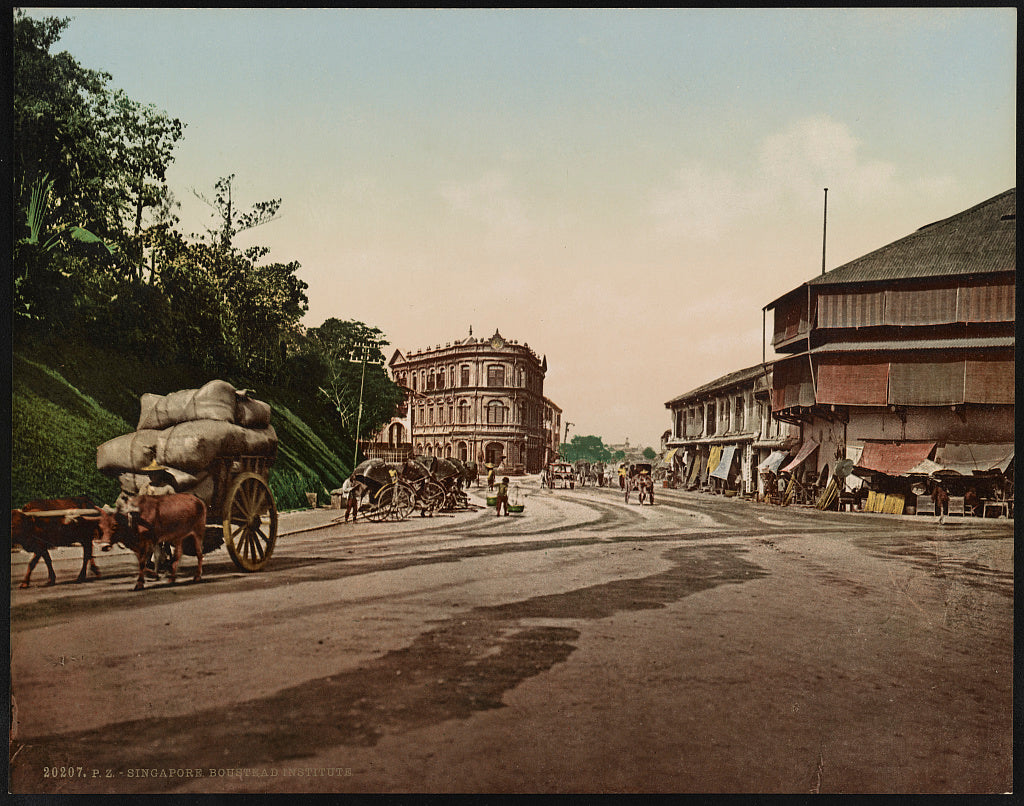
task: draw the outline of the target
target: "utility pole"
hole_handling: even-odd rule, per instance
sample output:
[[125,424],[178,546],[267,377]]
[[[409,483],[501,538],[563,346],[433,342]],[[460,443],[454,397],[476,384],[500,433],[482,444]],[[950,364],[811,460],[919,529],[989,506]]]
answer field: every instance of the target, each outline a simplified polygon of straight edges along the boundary
[[825,275],[826,259],[826,242],[827,220],[827,198],[828,188],[824,188],[824,199],[823,222],[823,233],[822,256],[822,261],[821,274]]
[[353,355],[358,350],[361,354],[361,361],[362,365],[356,432],[355,430],[353,468],[354,470],[358,463],[358,446],[359,434],[361,426],[361,418],[363,407],[363,399],[365,380],[365,372],[368,353],[372,345],[363,342],[359,342],[354,345]]
[[[565,437],[563,441],[568,448],[568,431],[570,426],[575,426],[575,424],[567,421],[565,423]],[[564,461],[568,461],[567,457],[563,456],[562,459]]]

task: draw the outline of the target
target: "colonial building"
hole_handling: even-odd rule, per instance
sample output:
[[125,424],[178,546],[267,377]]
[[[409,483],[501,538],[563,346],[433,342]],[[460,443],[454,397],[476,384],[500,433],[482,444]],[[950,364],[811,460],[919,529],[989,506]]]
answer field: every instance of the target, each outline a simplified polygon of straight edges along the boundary
[[550,452],[552,416],[556,432],[561,411],[543,396],[543,387],[547,366],[546,357],[540,357],[526,344],[505,340],[497,330],[490,338],[475,338],[471,334],[463,340],[405,354],[396,350],[389,364],[393,380],[410,390],[408,429],[414,453],[431,456],[452,457],[500,466],[509,474],[539,472]]
[[545,450],[543,464],[546,465],[560,455],[559,449],[562,418],[562,410],[552,401],[544,396],[544,412]]
[[760,364],[725,375],[671,400],[664,405],[671,411],[672,427],[666,442],[673,465],[680,477],[680,483],[687,489],[735,490],[743,494],[764,493],[759,487],[761,477],[756,468],[776,452],[781,456],[799,441],[799,429],[771,417],[770,395],[772,372],[770,364]]
[[842,457],[856,461],[858,475],[882,474],[898,478],[927,460],[932,470],[946,468],[968,474],[1008,469],[1013,458],[1015,371],[1015,188],[951,217],[928,225],[903,238],[808,281],[764,307],[774,313],[772,346],[785,357],[775,360],[770,392],[775,417],[800,427],[803,452],[815,470],[833,466]]

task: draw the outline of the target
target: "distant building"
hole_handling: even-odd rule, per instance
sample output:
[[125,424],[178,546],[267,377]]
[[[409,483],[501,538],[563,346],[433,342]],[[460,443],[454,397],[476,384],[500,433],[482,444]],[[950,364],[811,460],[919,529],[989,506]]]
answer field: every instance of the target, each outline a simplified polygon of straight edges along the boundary
[[526,344],[505,340],[497,330],[490,338],[473,338],[472,333],[463,340],[405,354],[397,350],[389,363],[393,379],[410,392],[408,416],[409,439],[414,454],[455,458],[499,465],[509,474],[539,472],[550,452],[552,423],[556,434],[562,411],[544,397],[543,388],[547,365],[546,357],[540,357]]
[[845,457],[855,460],[859,474],[901,477],[914,467],[955,470],[962,475],[1006,472],[1013,460],[1015,394],[1015,188],[807,281],[764,307],[774,313],[772,346],[786,356],[775,361],[770,390],[774,417],[799,426],[806,462],[816,472]]
[[672,418],[672,427],[665,442],[669,452],[665,459],[671,461],[679,474],[681,486],[686,489],[731,489],[744,494],[763,493],[759,486],[761,479],[756,467],[775,451],[786,452],[799,442],[799,429],[772,418],[770,400],[772,370],[770,364],[760,364],[730,373],[666,402]]
[[559,451],[562,417],[562,410],[552,401],[544,396],[544,413],[545,451],[543,465],[555,460],[559,455]]

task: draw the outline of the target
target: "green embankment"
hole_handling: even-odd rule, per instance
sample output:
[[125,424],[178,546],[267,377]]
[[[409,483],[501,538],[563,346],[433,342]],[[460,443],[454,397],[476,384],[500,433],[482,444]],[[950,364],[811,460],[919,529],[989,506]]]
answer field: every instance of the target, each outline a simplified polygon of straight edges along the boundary
[[205,374],[196,368],[179,365],[160,365],[78,343],[24,345],[13,354],[11,508],[33,499],[87,494],[99,503],[113,503],[119,492],[119,484],[96,470],[96,447],[107,440],[135,430],[140,411],[140,396],[145,393],[165,394],[182,389],[196,388],[218,376],[240,388],[249,388],[272,407],[271,421],[279,438],[278,455],[269,479],[279,510],[308,507],[305,491],[317,491],[320,503],[327,503],[328,491],[340,486],[352,468],[353,444],[349,436],[340,433],[329,409],[313,396],[271,386],[255,387],[237,378]]

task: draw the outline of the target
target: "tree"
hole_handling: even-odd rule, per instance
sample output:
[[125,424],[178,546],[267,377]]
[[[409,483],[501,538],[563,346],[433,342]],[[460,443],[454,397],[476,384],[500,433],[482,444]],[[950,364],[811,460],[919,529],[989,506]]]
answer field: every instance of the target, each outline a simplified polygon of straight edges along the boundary
[[[363,438],[379,430],[394,414],[404,395],[397,385],[386,375],[383,349],[388,343],[379,329],[354,320],[344,321],[331,317],[318,327],[309,329],[306,334],[307,350],[317,354],[325,373],[318,389],[336,412],[343,426],[356,437]],[[363,410],[360,416],[360,390]],[[357,422],[359,434],[355,434]]]
[[[110,74],[84,68],[66,52],[51,52],[70,20],[63,18],[31,19],[19,8],[14,18],[13,177],[16,210],[15,252],[13,256],[14,310],[19,319],[43,322],[50,327],[76,327],[76,315],[87,313],[90,306],[108,304],[110,287],[120,288],[124,281],[141,278],[143,210],[161,206],[168,194],[164,179],[174,145],[181,135],[183,124],[151,106],[144,106],[109,88]],[[90,251],[82,243],[106,248]],[[99,299],[89,300],[91,291],[99,294]]]
[[560,452],[566,461],[607,462],[612,459],[612,455],[599,436],[585,436],[575,435],[569,444],[563,443],[560,447]]
[[646,447],[642,453],[642,454],[646,460],[651,461],[656,458],[657,454],[651,447]]

